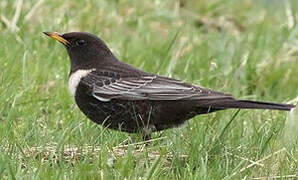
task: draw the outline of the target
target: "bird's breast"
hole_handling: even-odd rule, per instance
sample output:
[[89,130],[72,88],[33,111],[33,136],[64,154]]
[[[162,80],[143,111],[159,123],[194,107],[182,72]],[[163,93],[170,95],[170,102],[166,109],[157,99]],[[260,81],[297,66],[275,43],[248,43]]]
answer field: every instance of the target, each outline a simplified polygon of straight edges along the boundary
[[77,88],[82,78],[86,76],[93,71],[95,71],[95,69],[81,69],[80,71],[80,69],[76,71],[71,74],[69,78],[69,89],[72,95],[75,96]]

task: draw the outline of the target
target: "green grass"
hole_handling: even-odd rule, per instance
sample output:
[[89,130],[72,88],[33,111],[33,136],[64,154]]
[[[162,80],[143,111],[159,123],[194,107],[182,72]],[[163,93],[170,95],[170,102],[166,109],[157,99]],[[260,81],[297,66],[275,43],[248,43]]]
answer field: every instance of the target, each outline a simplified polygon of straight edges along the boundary
[[10,22],[14,17],[17,1],[1,0],[0,5],[0,142],[0,179],[150,179],[231,179],[267,177],[298,177],[298,140],[297,136],[298,120],[297,110],[290,114],[285,112],[256,110],[230,110],[197,117],[191,120],[183,127],[154,134],[154,140],[146,146],[141,140],[140,136],[113,131],[94,124],[79,111],[68,90],[69,59],[66,52],[60,44],[42,34],[42,31],[68,32],[73,31],[88,31],[101,37],[121,60],[150,72],[173,77],[193,83],[234,94],[237,98],[283,102],[293,101],[297,97],[298,75],[298,28],[296,24],[298,5],[297,1],[259,0],[209,0],[143,1],[137,0],[89,1],[72,0],[42,1],[35,10],[31,8],[40,0],[24,1],[17,22],[18,30],[14,31],[3,19],[4,15]]

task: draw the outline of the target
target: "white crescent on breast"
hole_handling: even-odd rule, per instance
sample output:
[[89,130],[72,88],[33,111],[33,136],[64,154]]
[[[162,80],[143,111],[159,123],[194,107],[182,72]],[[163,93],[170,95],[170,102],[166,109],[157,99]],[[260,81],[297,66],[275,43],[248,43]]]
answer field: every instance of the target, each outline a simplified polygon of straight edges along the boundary
[[71,74],[69,78],[69,89],[72,95],[75,96],[76,91],[77,87],[79,84],[81,79],[86,76],[91,72],[97,69],[87,69],[85,70],[78,70]]

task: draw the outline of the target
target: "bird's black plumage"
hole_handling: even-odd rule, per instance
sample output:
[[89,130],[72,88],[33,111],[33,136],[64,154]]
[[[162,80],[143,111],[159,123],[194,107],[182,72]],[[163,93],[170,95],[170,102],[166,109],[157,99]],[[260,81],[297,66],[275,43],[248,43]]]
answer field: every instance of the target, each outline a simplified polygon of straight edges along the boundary
[[61,35],[54,33],[44,32],[48,35],[64,44],[70,57],[71,62],[70,79],[69,83],[71,91],[79,108],[88,118],[97,123],[113,129],[119,130],[131,133],[140,131],[148,133],[178,126],[187,120],[199,114],[204,114],[231,108],[246,109],[259,109],[290,110],[295,105],[287,104],[282,104],[244,100],[236,100],[232,95],[189,84],[178,80],[148,73],[133,67],[117,59],[102,40],[92,34],[80,32],[74,32]]

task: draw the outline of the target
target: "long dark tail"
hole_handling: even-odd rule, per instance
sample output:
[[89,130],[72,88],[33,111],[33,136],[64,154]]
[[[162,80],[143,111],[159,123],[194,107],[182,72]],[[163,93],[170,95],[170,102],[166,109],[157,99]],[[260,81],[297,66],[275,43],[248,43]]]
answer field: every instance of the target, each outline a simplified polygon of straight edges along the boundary
[[202,106],[202,105],[210,107],[212,109],[227,109],[231,108],[240,109],[262,109],[281,110],[290,111],[291,109],[295,107],[295,105],[289,104],[284,104],[267,102],[255,101],[246,100],[226,99],[219,99],[217,100],[212,100],[199,105],[201,108]]

